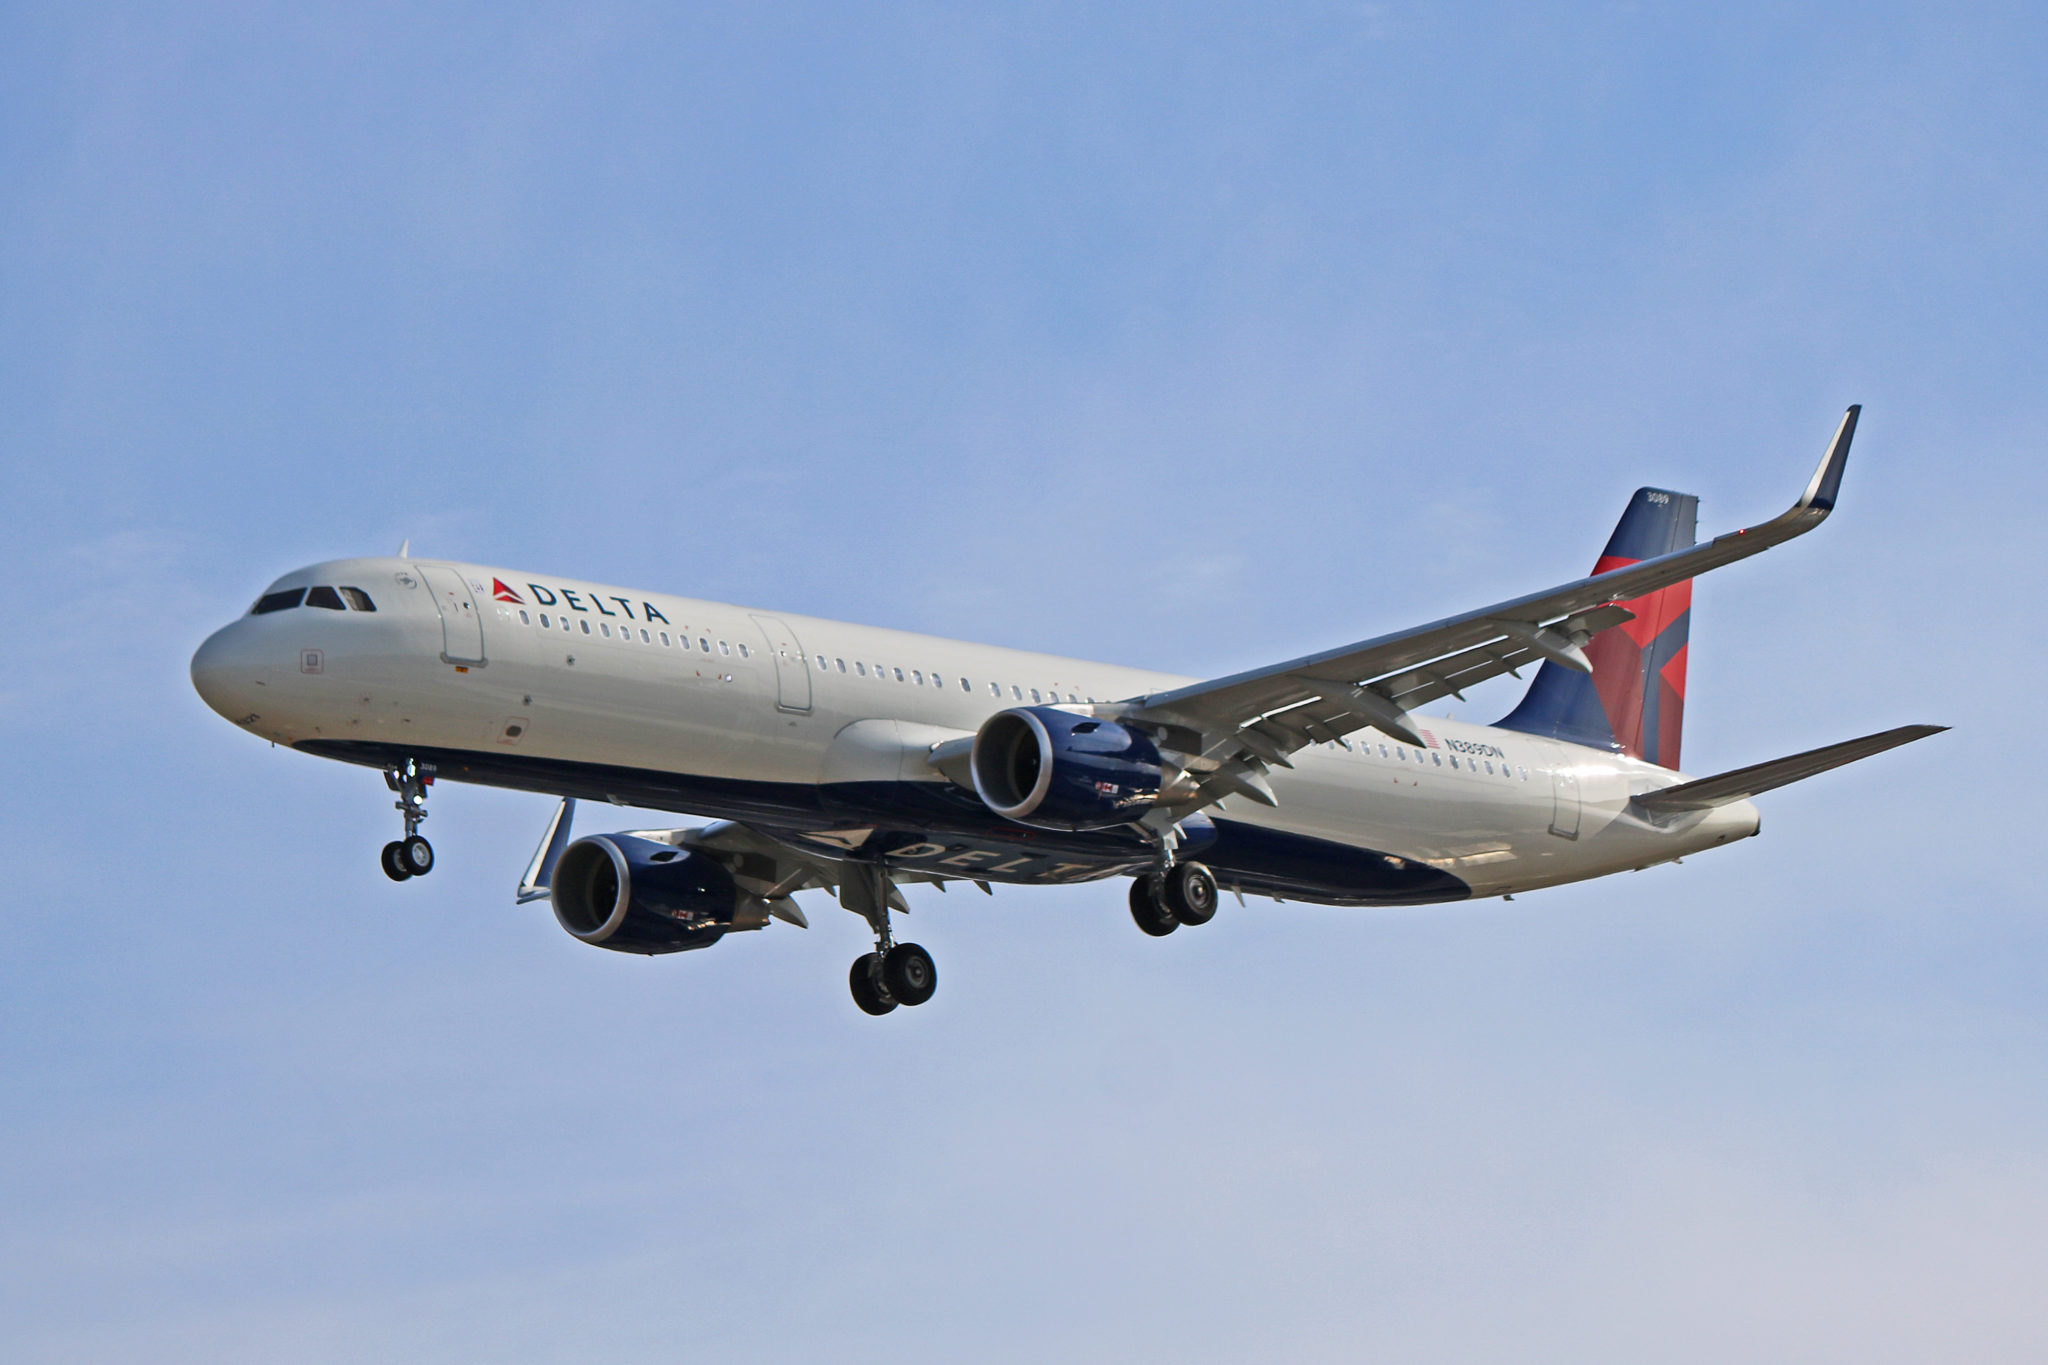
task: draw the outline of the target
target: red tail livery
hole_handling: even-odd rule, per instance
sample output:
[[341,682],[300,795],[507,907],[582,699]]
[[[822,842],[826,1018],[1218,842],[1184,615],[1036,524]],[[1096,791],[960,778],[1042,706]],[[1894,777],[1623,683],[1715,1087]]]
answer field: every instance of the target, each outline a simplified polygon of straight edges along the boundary
[[[1623,753],[1669,768],[1679,768],[1692,583],[1690,579],[1622,603],[1636,618],[1598,634],[1584,649],[1594,668],[1590,675],[1545,662],[1522,703],[1499,726]],[[1695,541],[1698,498],[1691,495],[1644,487],[1636,491],[1594,569],[1595,576],[1689,547]]]

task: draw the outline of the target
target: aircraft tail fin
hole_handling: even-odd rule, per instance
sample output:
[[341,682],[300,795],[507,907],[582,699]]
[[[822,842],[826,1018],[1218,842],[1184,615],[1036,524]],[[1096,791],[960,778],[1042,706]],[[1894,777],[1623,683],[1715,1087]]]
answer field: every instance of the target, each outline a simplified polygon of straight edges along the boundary
[[[1679,767],[1692,583],[1686,580],[1620,604],[1634,614],[1634,619],[1600,632],[1583,648],[1592,672],[1580,672],[1555,661],[1543,664],[1523,701],[1498,726],[1627,754],[1672,769]],[[1635,492],[1593,570],[1596,575],[1685,548],[1696,541],[1697,496],[1644,487]]]

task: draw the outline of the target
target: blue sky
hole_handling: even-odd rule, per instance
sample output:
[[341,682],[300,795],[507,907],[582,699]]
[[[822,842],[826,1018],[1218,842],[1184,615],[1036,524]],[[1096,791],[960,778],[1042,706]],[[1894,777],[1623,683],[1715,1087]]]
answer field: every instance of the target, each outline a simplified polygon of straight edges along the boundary
[[[0,654],[6,917],[0,977],[0,1351],[34,1360],[1357,1360],[2039,1360],[2048,1200],[2048,939],[2038,881],[2043,477],[2048,24],[2037,7],[1206,5],[7,7],[0,25],[0,433],[14,645]],[[394,888],[374,863],[396,820],[376,775],[267,749],[205,711],[184,675],[191,649],[277,573],[313,559],[396,548],[1211,675],[1378,632],[1580,574],[1638,483],[1699,492],[1705,532],[1771,515],[1791,499],[1847,402],[1867,404],[1841,510],[1820,534],[1702,582],[1693,625],[1687,766],[1707,772],[1912,720],[1955,732],[1765,799],[1763,839],[1679,866],[1482,905],[1386,913],[1231,903],[1206,932],[1144,939],[1111,887],[916,899],[912,926],[944,973],[932,1005],[873,1022],[844,996],[860,925],[835,909],[673,961],[590,952],[509,893],[548,812],[540,798],[446,787],[435,795],[436,876]],[[1489,720],[1515,699],[1497,686],[1458,713]]]

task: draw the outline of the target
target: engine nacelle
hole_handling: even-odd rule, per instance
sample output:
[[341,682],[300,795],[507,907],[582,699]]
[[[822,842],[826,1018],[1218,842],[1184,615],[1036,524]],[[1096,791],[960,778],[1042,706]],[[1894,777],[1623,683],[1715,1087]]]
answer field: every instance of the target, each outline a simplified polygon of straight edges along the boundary
[[766,903],[739,890],[725,866],[705,855],[623,833],[580,838],[562,851],[551,876],[550,899],[559,923],[577,939],[610,950],[655,955],[708,947],[730,930],[759,929],[768,922]]
[[971,756],[971,778],[979,797],[997,814],[1024,824],[1062,830],[1101,829],[1137,820],[1160,802],[1164,764],[1150,739],[1136,729],[1050,707],[1009,708],[989,718],[976,734]]

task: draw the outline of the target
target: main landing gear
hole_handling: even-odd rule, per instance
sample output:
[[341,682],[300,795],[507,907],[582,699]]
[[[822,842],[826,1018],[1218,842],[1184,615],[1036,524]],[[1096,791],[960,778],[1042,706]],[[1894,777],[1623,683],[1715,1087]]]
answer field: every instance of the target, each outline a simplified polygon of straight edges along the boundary
[[1129,892],[1131,913],[1139,928],[1149,936],[1166,936],[1182,925],[1206,924],[1216,913],[1219,891],[1213,874],[1200,863],[1182,861],[1160,871],[1141,874],[1133,879]]
[[405,836],[385,845],[381,855],[383,870],[395,882],[430,873],[434,865],[434,852],[430,843],[417,833],[419,824],[428,816],[425,806],[427,790],[433,779],[433,768],[408,758],[402,765],[383,771],[387,786],[400,797],[395,806],[404,819]]
[[885,870],[872,864],[848,863],[841,884],[841,904],[866,918],[875,934],[876,948],[856,960],[849,971],[849,986],[857,1006],[867,1014],[880,1016],[900,1006],[918,1006],[929,1000],[936,990],[936,967],[929,953],[917,943],[894,943],[889,917],[892,908],[907,909]]

